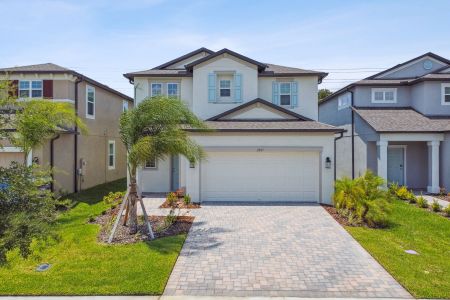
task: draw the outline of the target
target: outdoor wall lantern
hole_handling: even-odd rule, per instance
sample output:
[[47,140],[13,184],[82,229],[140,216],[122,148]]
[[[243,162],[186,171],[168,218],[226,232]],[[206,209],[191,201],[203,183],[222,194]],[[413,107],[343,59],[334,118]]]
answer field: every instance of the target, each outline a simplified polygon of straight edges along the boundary
[[190,168],[195,168],[195,162],[194,161],[190,161]]
[[329,169],[330,167],[331,169],[331,161],[330,157],[326,157],[325,163],[325,167]]

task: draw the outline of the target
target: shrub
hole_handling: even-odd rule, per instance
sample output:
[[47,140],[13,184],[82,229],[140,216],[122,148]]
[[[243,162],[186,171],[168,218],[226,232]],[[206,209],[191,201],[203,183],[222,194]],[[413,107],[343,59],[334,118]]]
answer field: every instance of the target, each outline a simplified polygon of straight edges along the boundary
[[429,206],[427,201],[423,196],[419,196],[417,199],[417,205],[421,208],[427,208]]
[[446,189],[444,187],[440,187],[439,190],[439,195],[441,196],[445,196],[446,193]]
[[184,203],[185,205],[189,205],[191,202],[191,198],[189,194],[186,194],[184,197]]
[[[411,201],[410,199],[414,198],[414,194],[407,189],[406,186],[401,186],[403,187],[398,188],[395,194],[399,199],[412,202]],[[413,201],[412,203],[414,203]]]
[[390,184],[388,189],[389,193],[393,196],[396,196],[398,189],[399,191],[399,187],[398,183],[395,182]]
[[445,216],[450,217],[450,205],[449,205],[443,209],[443,211],[445,215]]
[[356,225],[366,224],[370,227],[385,227],[387,224],[387,215],[389,211],[389,206],[390,196],[389,192],[383,189],[384,180],[380,177],[376,176],[368,170],[364,175],[353,180],[346,178],[341,179],[336,181],[335,188],[335,192],[333,198],[334,204],[339,214],[347,218],[350,223]]
[[442,211],[442,206],[438,203],[437,199],[436,201],[435,199],[431,205],[431,207],[434,212],[438,212]]
[[121,202],[124,196],[125,196],[125,192],[109,192],[109,194],[103,197],[103,202],[106,204],[111,204],[116,205]]
[[178,198],[176,194],[172,192],[168,194],[167,199],[168,204],[173,207],[177,202]]

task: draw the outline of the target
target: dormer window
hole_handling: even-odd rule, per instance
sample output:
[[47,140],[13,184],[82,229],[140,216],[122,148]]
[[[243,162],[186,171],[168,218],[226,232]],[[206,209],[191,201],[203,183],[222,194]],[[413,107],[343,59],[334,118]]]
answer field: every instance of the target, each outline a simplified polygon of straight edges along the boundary
[[280,90],[280,105],[284,106],[288,106],[291,105],[291,83],[289,82],[281,82],[280,84],[279,82]]
[[372,88],[372,103],[396,103],[397,101],[397,89],[395,88]]
[[220,80],[220,97],[230,97],[231,95],[231,80]]

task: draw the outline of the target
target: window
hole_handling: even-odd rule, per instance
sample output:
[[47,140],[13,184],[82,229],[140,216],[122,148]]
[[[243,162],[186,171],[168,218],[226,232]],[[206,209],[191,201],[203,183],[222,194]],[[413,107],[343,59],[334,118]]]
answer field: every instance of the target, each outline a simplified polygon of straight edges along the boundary
[[152,160],[148,160],[145,164],[145,168],[152,169],[156,169],[157,167],[156,163],[156,159],[150,159]]
[[395,88],[372,88],[372,103],[396,103],[397,101],[397,89]]
[[339,95],[338,102],[338,110],[343,109],[349,107],[350,107],[351,103],[351,94],[349,93],[347,93],[340,96]]
[[128,101],[127,100],[123,100],[123,112],[128,111]]
[[177,83],[167,83],[167,93],[168,97],[172,97],[179,98],[179,84]]
[[162,95],[162,91],[163,85],[162,83],[152,83],[151,86],[151,97]]
[[231,80],[220,80],[219,83],[219,93],[220,97],[230,97],[231,95]]
[[442,83],[442,99],[441,101],[442,105],[450,105],[450,83]]
[[108,162],[108,169],[113,170],[111,169],[115,169],[115,142],[114,140],[110,140],[108,143],[108,158],[107,156]]
[[36,80],[38,81],[20,81],[19,84],[19,98],[42,98],[43,94],[43,84],[41,80]]
[[291,83],[287,82],[281,82],[280,84],[279,82],[280,94],[280,105],[291,105]]
[[95,117],[95,88],[90,86],[87,86],[86,91],[86,117],[92,119],[96,118]]

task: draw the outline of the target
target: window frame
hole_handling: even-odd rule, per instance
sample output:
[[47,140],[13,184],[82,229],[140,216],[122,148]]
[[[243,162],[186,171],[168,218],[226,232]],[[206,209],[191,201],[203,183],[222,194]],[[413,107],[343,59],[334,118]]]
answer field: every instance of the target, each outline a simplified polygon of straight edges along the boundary
[[[219,79],[219,98],[231,98],[232,96],[232,80],[228,79]],[[223,91],[221,90],[229,90],[229,95],[227,96],[222,96],[221,92]],[[226,82],[224,81],[229,82],[229,87],[227,87],[223,88],[221,85],[222,82]]]
[[122,112],[125,112],[129,110],[129,105],[128,100],[121,100],[123,101],[122,104]]
[[[43,84],[43,80],[19,80],[18,87],[18,98],[21,99],[31,98],[35,98],[40,99],[38,98],[43,98],[43,91],[44,89]],[[20,87],[20,83],[22,82],[28,82],[28,85],[29,83],[28,89],[21,89]],[[40,82],[41,86],[41,88],[39,89],[33,89],[33,82]],[[37,97],[33,97],[33,91],[37,91],[37,90],[41,91],[41,95]],[[20,92],[23,91],[28,91],[28,97],[21,97]]]
[[157,161],[156,159],[153,159],[154,164],[153,168],[152,166],[147,166],[147,163],[153,161],[151,160],[146,161],[144,165],[144,169],[147,169],[154,170],[158,168]]
[[445,92],[445,88],[450,88],[450,83],[441,83],[441,105],[450,105],[450,101],[446,101],[445,98],[446,95],[450,96],[450,93],[446,94]]
[[[95,87],[88,85],[86,85],[86,108],[85,106],[86,111],[85,114],[87,119],[95,119],[96,111],[95,105],[96,101],[96,94]],[[89,114],[89,108],[88,110],[89,104],[90,103],[94,104],[93,105],[93,114]],[[93,93],[93,101],[89,101],[89,90],[91,89]]]
[[[180,84],[177,82],[168,82],[166,83],[167,97],[169,97],[180,98]],[[172,84],[177,86],[177,94],[175,95],[169,95],[169,85],[173,85]]]
[[[116,165],[116,153],[115,140],[110,140],[108,141],[108,145],[107,160],[108,170],[114,170]],[[110,163],[111,155],[112,157],[112,163],[113,161],[112,167]],[[111,154],[111,145],[113,145],[112,152]]]
[[[278,82],[279,92],[279,105],[282,106],[289,106],[289,108],[292,104],[292,82],[284,81],[280,81],[282,82]],[[289,86],[289,93],[282,93],[281,85],[283,84],[288,84]],[[282,100],[281,96],[285,96],[288,95],[289,97],[289,104],[282,104]]]
[[[373,103],[388,104],[393,103],[397,103],[397,88],[372,88],[371,91],[371,102]],[[376,100],[375,98],[375,94],[378,92],[382,92],[383,94],[383,100]],[[393,100],[386,100],[386,93],[388,92],[392,92],[393,94]]]
[[[150,97],[159,96],[163,96],[164,92],[164,84],[161,82],[151,82],[150,85]],[[161,90],[160,94],[156,95],[153,94],[153,85],[160,85],[161,87],[160,92]]]

